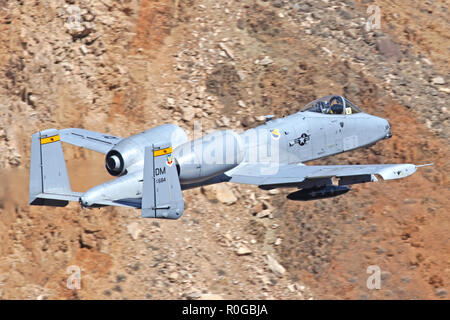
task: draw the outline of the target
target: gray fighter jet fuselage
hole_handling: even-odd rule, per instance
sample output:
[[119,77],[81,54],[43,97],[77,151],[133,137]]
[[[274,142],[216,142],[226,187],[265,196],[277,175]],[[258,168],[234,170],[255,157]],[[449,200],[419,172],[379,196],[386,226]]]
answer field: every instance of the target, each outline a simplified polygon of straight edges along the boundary
[[[229,130],[216,131],[190,141],[183,129],[175,125],[162,125],[125,139],[81,129],[51,129],[37,133],[32,138],[32,152],[30,180],[30,204],[64,206],[69,201],[79,201],[83,207],[97,207],[109,205],[127,206],[142,209],[142,217],[177,219],[182,214],[184,207],[181,190],[217,183],[230,182],[258,185],[262,189],[292,187],[301,189],[288,195],[290,200],[308,200],[325,198],[342,194],[348,191],[351,184],[378,181],[377,176],[385,180],[403,178],[415,172],[418,166],[411,164],[321,166],[306,166],[305,162],[374,144],[378,141],[391,137],[390,125],[387,120],[363,112],[344,97],[333,95],[313,101],[295,114],[279,119],[267,115],[265,124],[239,133]],[[59,140],[101,152],[106,154],[105,165],[108,172],[116,178],[82,193],[71,192]]]

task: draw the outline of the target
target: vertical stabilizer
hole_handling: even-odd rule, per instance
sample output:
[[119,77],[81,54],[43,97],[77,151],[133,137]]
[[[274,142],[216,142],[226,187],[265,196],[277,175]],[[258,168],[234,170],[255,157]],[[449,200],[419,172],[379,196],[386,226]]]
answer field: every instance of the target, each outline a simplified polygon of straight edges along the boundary
[[170,144],[162,144],[162,145],[145,148],[144,171],[143,180],[142,217],[149,218],[156,218],[177,219],[182,215],[184,208],[184,203],[179,178],[174,159],[172,157],[172,148]]
[[77,201],[79,194],[71,191],[71,190],[58,129],[49,129],[44,131],[39,132],[32,135],[30,173],[30,197],[29,202],[33,205],[65,206],[70,201]]

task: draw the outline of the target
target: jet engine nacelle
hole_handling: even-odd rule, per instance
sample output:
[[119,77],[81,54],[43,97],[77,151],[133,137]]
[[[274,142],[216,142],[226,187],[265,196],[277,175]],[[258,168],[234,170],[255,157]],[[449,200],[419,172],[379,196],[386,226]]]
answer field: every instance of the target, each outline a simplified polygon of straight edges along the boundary
[[181,184],[188,184],[200,182],[219,175],[239,165],[244,158],[244,149],[242,140],[240,135],[230,130],[215,131],[200,138],[183,144],[176,148],[173,153],[177,167]]
[[139,165],[143,165],[145,148],[147,146],[158,143],[162,141],[170,141],[173,147],[176,147],[188,141],[188,137],[185,131],[177,125],[171,124],[165,124],[124,139],[115,145],[106,155],[105,164],[108,173],[114,176],[119,176],[125,174],[130,167]]

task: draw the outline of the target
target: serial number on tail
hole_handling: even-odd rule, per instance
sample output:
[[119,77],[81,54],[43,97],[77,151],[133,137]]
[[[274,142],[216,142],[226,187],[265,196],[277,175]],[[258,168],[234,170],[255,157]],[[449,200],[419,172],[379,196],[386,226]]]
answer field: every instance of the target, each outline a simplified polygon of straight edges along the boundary
[[166,178],[162,177],[164,178],[158,178],[154,181],[157,183],[161,183],[166,182]]

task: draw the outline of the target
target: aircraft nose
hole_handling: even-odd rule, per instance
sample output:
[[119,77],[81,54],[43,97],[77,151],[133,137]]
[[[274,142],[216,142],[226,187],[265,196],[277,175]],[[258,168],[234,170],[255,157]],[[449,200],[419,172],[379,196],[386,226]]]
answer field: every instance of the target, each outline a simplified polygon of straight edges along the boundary
[[392,135],[389,122],[385,119],[380,117],[375,117],[371,119],[373,124],[372,129],[377,138],[377,140],[388,139],[393,136]]

